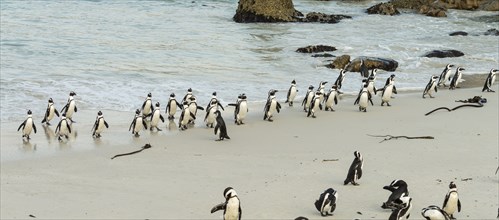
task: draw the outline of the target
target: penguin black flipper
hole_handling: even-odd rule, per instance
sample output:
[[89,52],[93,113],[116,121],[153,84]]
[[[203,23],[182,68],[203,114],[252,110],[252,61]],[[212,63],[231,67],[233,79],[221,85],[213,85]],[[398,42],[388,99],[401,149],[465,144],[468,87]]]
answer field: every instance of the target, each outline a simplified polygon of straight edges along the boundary
[[372,100],[372,96],[368,91],[368,98],[369,102],[373,105],[372,106],[374,105]]
[[72,134],[71,126],[67,124],[67,120],[66,122],[67,128],[70,134],[71,132]]
[[206,110],[204,108],[200,106],[197,106],[195,107],[199,110]]
[[165,121],[163,116],[161,115],[160,114],[160,119],[163,123]]
[[147,124],[145,120],[142,120],[142,122],[144,129],[148,129],[147,126]]
[[107,127],[105,128],[109,128],[108,124],[104,119],[104,125]]
[[354,105],[357,105],[359,103],[360,99],[360,94],[354,102]]
[[50,107],[48,107],[46,111],[43,119],[41,123],[42,123],[46,122],[48,117],[50,113]]
[[239,212],[239,216],[238,220],[241,220],[242,214],[242,210],[240,205],[238,210]]
[[207,108],[206,115],[205,113],[204,121],[206,121],[208,116],[209,116],[210,112],[210,108]]
[[232,106],[237,107],[237,103],[229,103],[228,106]]
[[276,109],[279,114],[281,107],[280,103],[276,101]]
[[136,122],[136,118],[135,117],[130,125],[129,130],[129,132],[132,128],[132,126],[133,128]]
[[92,134],[94,135],[95,133],[95,131],[98,125],[98,120],[99,122],[98,118],[94,123],[91,129]]
[[396,94],[397,94],[397,91],[395,85],[393,85],[393,93]]
[[225,210],[226,208],[226,202],[222,203],[216,205],[211,209],[211,213],[217,212],[217,211],[221,210]]
[[196,115],[195,117],[194,113],[190,112],[190,115],[194,121],[196,119]]
[[337,96],[334,96],[334,103],[337,104],[338,104],[338,100]]
[[67,103],[61,110],[61,112],[66,113],[69,103]]
[[61,124],[62,120],[60,121],[59,122],[56,127],[55,130],[55,134],[56,132],[57,134],[60,129]]
[[221,104],[219,103],[221,102],[217,102],[218,105],[224,112],[225,110]]
[[462,211],[461,210],[461,204],[459,198],[457,203],[458,205],[458,212]]
[[266,120],[267,118],[267,112],[269,111],[270,105],[268,101],[267,102],[264,108],[264,118],[262,119]]
[[75,104],[74,108],[74,112],[77,112],[77,108]]
[[22,127],[23,129],[27,121],[27,119],[22,122],[24,123],[21,123],[17,130],[18,132]]
[[33,130],[36,135],[37,131],[37,130],[34,122],[32,122],[32,124]]

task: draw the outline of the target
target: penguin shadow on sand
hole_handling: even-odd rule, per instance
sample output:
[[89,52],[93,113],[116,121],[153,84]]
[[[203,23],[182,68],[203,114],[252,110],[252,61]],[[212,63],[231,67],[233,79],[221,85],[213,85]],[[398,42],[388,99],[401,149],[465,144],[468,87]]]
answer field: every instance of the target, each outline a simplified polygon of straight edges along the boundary
[[45,124],[41,126],[43,127],[45,136],[49,144],[51,144],[53,140],[56,140],[57,139],[54,131],[52,128]]
[[33,144],[29,141],[23,140],[22,147],[21,145],[21,150],[24,152],[33,152],[37,150],[37,144]]
[[176,124],[174,119],[169,119],[169,122],[167,128],[169,131],[178,131],[177,124]]

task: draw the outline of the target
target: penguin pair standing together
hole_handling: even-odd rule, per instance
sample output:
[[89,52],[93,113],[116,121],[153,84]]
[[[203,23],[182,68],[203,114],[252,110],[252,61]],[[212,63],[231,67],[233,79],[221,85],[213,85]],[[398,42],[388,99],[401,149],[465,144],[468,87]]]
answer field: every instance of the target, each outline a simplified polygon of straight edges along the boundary
[[217,211],[221,210],[225,211],[223,213],[223,219],[226,220],[241,220],[242,213],[241,204],[237,194],[235,190],[231,187],[227,187],[224,191],[223,193],[225,200],[226,201],[215,206],[211,209],[211,213],[217,212]]
[[408,187],[407,183],[406,182],[402,180],[396,179],[391,182],[389,186],[385,186],[382,188],[391,192],[391,194],[387,200],[387,201],[383,203],[381,207],[384,209],[390,209],[394,210],[398,208],[395,202],[398,199],[405,196],[409,196]]

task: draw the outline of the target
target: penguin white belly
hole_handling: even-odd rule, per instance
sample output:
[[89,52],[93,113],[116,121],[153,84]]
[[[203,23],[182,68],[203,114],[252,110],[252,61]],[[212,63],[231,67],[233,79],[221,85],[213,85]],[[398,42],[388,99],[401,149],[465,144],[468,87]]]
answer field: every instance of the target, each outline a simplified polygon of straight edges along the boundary
[[55,108],[52,104],[49,108],[49,113],[47,117],[47,122],[53,119],[55,114]]
[[288,100],[289,101],[293,101],[295,99],[297,92],[296,87],[292,87],[290,93]]
[[[197,112],[197,105],[195,104],[191,104],[193,103],[189,104],[189,108],[188,106],[190,112],[194,114],[195,116]],[[190,115],[189,116],[190,118]]]
[[490,85],[491,87],[494,83],[496,78],[496,74],[495,73],[492,77]]
[[104,124],[104,119],[102,118],[100,118],[98,122],[98,124],[95,131],[96,134],[100,134],[104,129],[105,125]]
[[33,122],[32,118],[28,118],[26,121],[26,125],[25,123],[23,130],[23,135],[28,135],[28,137],[31,133],[33,128]]
[[327,108],[332,108],[334,104],[334,96],[337,94],[333,93],[330,93],[327,99],[326,100],[325,104]]
[[369,93],[370,92],[373,96],[374,94],[374,83],[372,82],[371,81],[368,85],[367,89]]
[[154,111],[153,114],[151,121],[151,126],[154,127],[158,125],[160,118],[160,110],[158,109]]
[[432,95],[433,92],[436,86],[436,83],[432,83],[432,84],[429,89],[427,93],[430,95]]
[[174,116],[176,114],[177,106],[174,100],[172,100],[171,104],[170,102],[169,111],[169,116]]
[[314,96],[313,92],[310,92],[310,93],[307,98],[307,102],[305,104],[305,108],[308,110],[312,101],[312,100]]
[[273,99],[271,102],[269,109],[267,113],[267,116],[270,117],[271,117],[276,110],[276,104],[277,102]]
[[313,106],[312,107],[312,113],[318,112],[319,111],[320,99],[319,97],[318,100],[315,101]]
[[410,218],[407,216],[409,216],[412,209],[412,205],[411,203],[407,204],[409,205],[406,209],[405,213],[401,216],[400,217],[399,219],[406,219]]
[[210,109],[210,110],[208,114],[208,117],[206,119],[206,123],[209,124],[214,124],[216,120],[215,114],[216,108],[217,107],[213,107],[211,108]]
[[368,104],[368,96],[367,92],[363,92],[361,95],[361,96],[359,100],[359,106],[363,108],[367,108]]
[[445,207],[443,207],[443,210],[450,215],[451,215],[456,211],[457,211],[458,200],[458,196],[457,193],[451,193],[449,196],[449,198]]
[[393,87],[393,85],[389,85],[385,88],[385,92],[384,90],[382,97],[382,101],[387,102],[389,102],[391,98]]
[[237,198],[231,198],[233,199],[229,199],[228,203],[227,203],[225,212],[224,217],[225,220],[238,220],[239,218],[239,202]]
[[428,210],[423,214],[427,217],[428,217],[433,220],[446,220],[445,216],[439,211],[437,210]]
[[189,120],[191,119],[190,112],[189,108],[185,108],[184,111],[184,116],[180,122],[183,126],[188,124]]
[[68,128],[69,126],[66,120],[62,121],[60,126],[59,133],[61,135],[69,135],[69,131]]
[[150,108],[151,104],[151,100],[147,100],[145,104],[144,108],[142,112],[145,117],[147,115],[150,114],[152,109]]
[[138,133],[139,131],[143,129],[143,120],[142,116],[138,116],[135,122],[135,125],[133,129],[134,133]]
[[247,103],[245,102],[241,102],[239,107],[239,111],[237,115],[237,119],[240,121],[244,119],[246,117],[248,110]]
[[70,118],[71,119],[74,112],[75,105],[75,101],[73,100],[71,100],[68,107],[66,114],[66,118]]

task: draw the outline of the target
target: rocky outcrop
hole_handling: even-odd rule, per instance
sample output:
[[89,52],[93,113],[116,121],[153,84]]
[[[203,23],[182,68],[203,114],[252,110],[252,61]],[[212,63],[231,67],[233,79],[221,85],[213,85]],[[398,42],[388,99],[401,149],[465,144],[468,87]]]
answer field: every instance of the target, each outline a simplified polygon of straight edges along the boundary
[[322,45],[310,45],[310,46],[299,48],[295,51],[297,52],[304,53],[316,53],[329,51],[333,51],[337,50],[336,48],[332,46]]
[[459,57],[464,55],[464,53],[460,51],[456,50],[433,50],[423,55],[423,57],[430,57],[428,58],[435,57],[439,58],[452,57]]
[[[474,36],[478,36],[482,35],[489,36],[499,36],[499,30],[495,29],[490,29],[482,33],[473,33],[470,35]],[[457,31],[449,34],[449,36],[468,36],[469,34],[467,32],[461,31]]]
[[327,14],[315,12],[311,12],[306,15],[305,18],[298,19],[298,21],[305,22],[311,22],[330,23],[337,23],[341,20],[345,18],[352,18],[351,16],[343,15],[339,15]]
[[350,72],[360,72],[360,61],[363,60],[365,64],[368,69],[374,69],[374,68],[392,72],[396,70],[398,66],[398,62],[392,59],[386,58],[369,57],[361,56],[351,61],[351,63],[347,66],[346,70]]
[[442,5],[437,4],[437,2],[433,0],[391,0],[390,3],[393,4],[395,8],[416,10],[418,13],[423,14],[428,16],[439,17],[446,17],[446,8],[441,6]]
[[334,69],[343,69],[349,64],[350,60],[350,56],[348,55],[344,55],[337,57],[333,62],[327,65],[326,66],[326,67]]
[[484,35],[486,35],[499,36],[499,30],[498,30],[494,28],[495,29],[490,29],[485,32],[484,31]]
[[499,11],[499,1],[495,0],[438,0],[437,3],[444,7],[448,9],[470,10],[478,10],[495,11]]
[[461,31],[455,31],[457,32],[453,32],[448,35],[450,36],[467,36],[468,34],[467,32]]
[[393,4],[389,3],[379,3],[367,9],[367,13],[370,14],[392,15],[397,15],[401,13],[395,8]]

